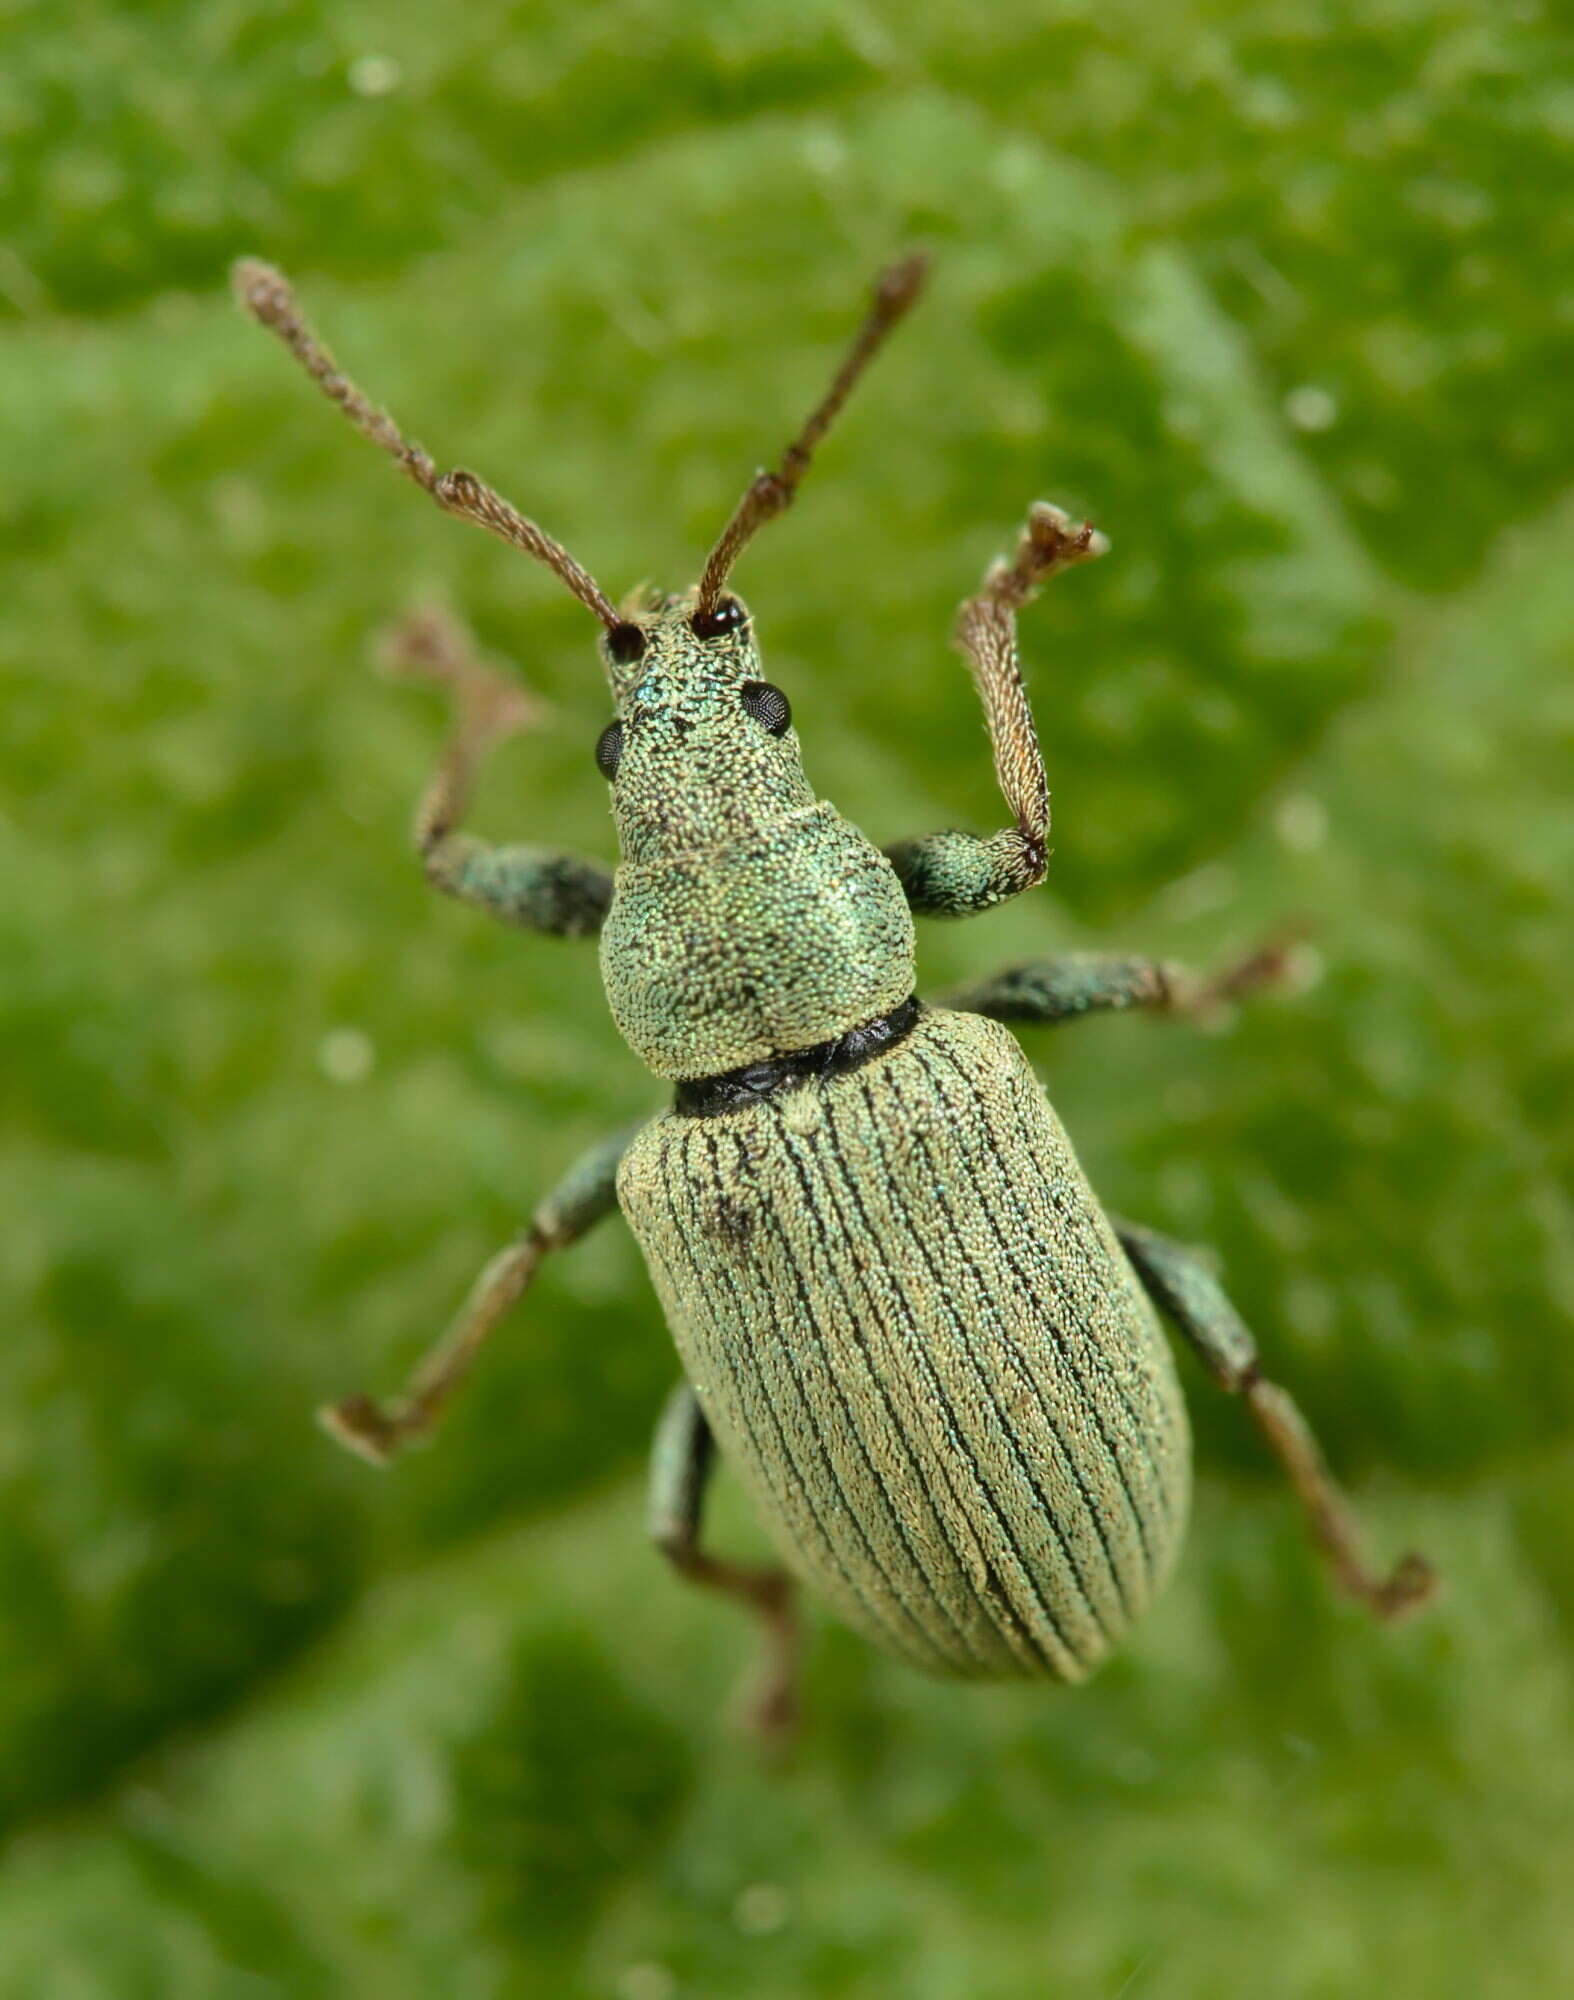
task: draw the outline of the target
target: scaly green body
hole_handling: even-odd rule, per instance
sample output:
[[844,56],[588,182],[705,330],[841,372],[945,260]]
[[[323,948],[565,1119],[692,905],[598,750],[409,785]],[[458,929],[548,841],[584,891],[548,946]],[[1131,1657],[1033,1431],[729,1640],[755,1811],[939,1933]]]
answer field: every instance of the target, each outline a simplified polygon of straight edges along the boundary
[[633,1140],[618,1172],[618,1200],[643,1251],[705,1418],[792,1569],[868,1639],[935,1673],[1083,1678],[1165,1581],[1179,1548],[1188,1500],[1188,1426],[1171,1358],[1154,1317],[1045,1097],[1009,1030],[977,1016],[931,1010],[900,1045],[856,1069],[719,1117],[660,1116]]
[[529,716],[529,703],[485,671],[441,618],[412,621],[395,657],[454,690],[459,725],[416,814],[416,841],[433,884],[510,922],[564,936],[599,930],[607,999],[624,1039],[655,1075],[678,1085],[671,1111],[590,1151],[479,1278],[465,1307],[394,1405],[351,1396],[324,1413],[331,1432],[375,1462],[426,1432],[540,1262],[621,1203],[663,1302],[686,1373],[657,1429],[650,1494],[650,1532],[680,1573],[751,1605],[768,1632],[770,1672],[755,1713],[768,1730],[791,1723],[796,1636],[786,1574],[728,1562],[702,1544],[703,1497],[717,1443],[741,1474],[788,1566],[874,1643],[936,1674],[1084,1678],[1170,1575],[1183,1532],[1190,1483],[1188,1422],[1153,1303],[1165,1309],[1224,1388],[1239,1392],[1292,1479],[1341,1583],[1383,1617],[1423,1601],[1433,1578],[1415,1557],[1384,1578],[1369,1571],[1312,1435],[1287,1395],[1262,1376],[1251,1337],[1203,1259],[1151,1232],[1106,1218],[1016,1042],[998,1020],[1056,1021],[1129,1006],[1174,1010],[1235,998],[1275,972],[1283,954],[1262,951],[1206,985],[1152,959],[1057,959],[1011,968],[948,1011],[916,1007],[913,916],[970,917],[1039,883],[1048,864],[1048,785],[1017,658],[1015,615],[1049,575],[1104,552],[1102,537],[1040,501],[1016,546],[961,607],[955,634],[981,700],[1010,825],[987,837],[948,829],[878,848],[814,792],[804,771],[787,696],[766,682],[748,609],[725,588],[733,562],[759,527],[786,506],[857,377],[923,285],[917,256],[888,269],[831,388],[774,470],[755,477],[687,593],[638,592],[619,610],[565,548],[469,472],[443,473],[345,378],[301,318],[286,281],[265,265],[237,266],[239,294],[354,423],[434,499],[544,563],[597,619],[615,712],[594,753],[610,791],[622,859],[613,878],[594,862],[533,847],[490,848],[458,830],[482,748]]

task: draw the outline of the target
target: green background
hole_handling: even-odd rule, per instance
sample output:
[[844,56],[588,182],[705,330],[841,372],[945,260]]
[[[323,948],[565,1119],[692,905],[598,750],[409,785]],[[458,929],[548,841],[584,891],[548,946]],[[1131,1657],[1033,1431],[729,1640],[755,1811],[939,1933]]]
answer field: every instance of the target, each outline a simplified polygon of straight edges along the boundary
[[[5,697],[0,923],[5,1119],[0,1175],[0,1993],[9,1996],[874,1996],[1535,1995],[1574,1990],[1574,1375],[1568,882],[1574,873],[1570,296],[1574,68],[1553,7],[1394,0],[1057,4],[778,0],[726,5],[51,4],[0,10],[0,659]],[[443,593],[553,707],[489,772],[477,828],[611,852],[592,744],[608,713],[586,617],[548,577],[402,487],[227,302],[227,258],[254,249],[288,266],[341,355],[440,457],[473,464],[564,537],[610,589],[686,581],[738,489],[807,407],[878,263],[915,240],[936,252],[935,284],[783,521],[739,573],[819,786],[878,838],[1000,818],[974,702],[945,640],[952,606],[1040,493],[1096,518],[1116,547],[1030,614],[1026,652],[1055,795],[1057,855],[1043,893],[921,942],[931,985],[1074,943],[1222,958],[1291,916],[1310,927],[1301,991],[1260,1002],[1218,1034],[1117,1019],[1033,1039],[1035,1058],[1110,1205],[1217,1248],[1277,1371],[1306,1402],[1384,1552],[1421,1545],[1448,1579],[1432,1614],[1386,1634],[1331,1599],[1243,1418],[1184,1364],[1200,1440],[1198,1517],[1179,1580],[1116,1662],[1082,1692],[932,1686],[819,1624],[797,1765],[764,1774],[725,1720],[749,1637],[732,1611],[673,1585],[643,1545],[637,1460],[674,1362],[635,1252],[617,1221],[547,1271],[438,1445],[382,1477],[332,1452],[309,1415],[331,1393],[393,1384],[485,1257],[588,1140],[660,1099],[605,1019],[592,949],[511,935],[429,896],[404,846],[440,709],[368,671],[380,624]],[[724,1492],[720,1534],[745,1547],[755,1530]]]

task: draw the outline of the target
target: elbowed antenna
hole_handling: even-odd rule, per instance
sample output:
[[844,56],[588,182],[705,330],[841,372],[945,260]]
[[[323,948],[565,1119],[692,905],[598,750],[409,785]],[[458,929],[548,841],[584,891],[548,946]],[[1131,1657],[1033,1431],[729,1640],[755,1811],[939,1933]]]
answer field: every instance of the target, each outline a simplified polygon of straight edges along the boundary
[[928,257],[916,252],[882,272],[876,284],[871,307],[828,390],[774,470],[760,472],[746,490],[709,555],[698,590],[696,617],[711,611],[718,602],[734,561],[760,527],[786,509],[810,464],[813,452],[840,412],[855,385],[887,337],[918,299],[928,274]]
[[232,284],[239,303],[264,327],[275,333],[325,395],[339,407],[361,433],[391,455],[444,510],[474,521],[548,567],[609,630],[619,622],[616,610],[594,579],[557,541],[471,472],[458,469],[440,474],[427,452],[405,439],[389,415],[369,401],[338,368],[301,313],[289,282],[277,269],[259,260],[241,259],[232,266]]

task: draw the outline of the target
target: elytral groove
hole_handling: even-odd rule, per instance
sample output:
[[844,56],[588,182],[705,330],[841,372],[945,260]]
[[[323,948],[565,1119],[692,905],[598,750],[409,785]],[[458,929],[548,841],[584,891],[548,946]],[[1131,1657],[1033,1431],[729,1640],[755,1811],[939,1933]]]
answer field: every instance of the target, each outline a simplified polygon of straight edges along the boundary
[[[1113,1551],[1103,1513],[1090,1490],[1078,1455],[1068,1444],[1043,1385],[1002,1314],[996,1314],[1003,1342],[1018,1378],[1030,1388],[1046,1428],[1067,1467],[1096,1534],[1115,1594],[1128,1621],[1134,1610]],[[1108,1457],[1120,1463],[1075,1356],[1052,1316],[1046,1314],[1045,1329],[1095,1424]],[[1022,1268],[1000,1228],[991,1203],[985,1200],[978,1205],[997,1247],[1026,1299],[1042,1291]],[[940,1081],[922,1053],[918,1063],[940,1100],[946,1102]],[[967,1260],[986,1296],[990,1289],[986,1278]],[[939,1197],[954,1228],[956,1219],[942,1189]],[[985,1120],[984,1139],[993,1153],[996,1141]],[[1079,1564],[1075,1565],[1078,1579],[1092,1602]]]
[[[720,1347],[715,1360],[727,1369],[734,1410],[746,1434],[757,1462],[787,1468],[795,1484],[802,1513],[811,1521],[829,1566],[835,1571],[852,1601],[862,1606],[875,1624],[883,1623],[841,1561],[836,1542],[827,1529],[809,1484],[803,1477],[801,1466],[791,1453],[779,1413],[767,1398],[765,1403],[776,1445],[774,1453],[763,1453],[748,1395],[727,1351]],[[745,1322],[747,1312],[730,1271],[724,1271],[724,1281],[730,1294],[739,1325]],[[697,1282],[704,1282],[705,1274],[693,1256],[689,1238],[679,1233],[682,1247]],[[694,1186],[686,1159],[682,1185]]]
[[[1090,1219],[1075,1203],[1069,1202],[1057,1186],[1047,1163],[1040,1162],[1042,1188],[1057,1220],[1070,1239],[1090,1256],[1105,1257],[1109,1251]],[[1119,1373],[1110,1367],[1107,1372],[1129,1421],[1137,1431],[1145,1428],[1151,1423],[1151,1415],[1137,1407]],[[1167,1527],[1174,1522],[1174,1507],[1169,1489],[1164,1479],[1156,1474],[1150,1486],[1154,1502]],[[1034,1137],[1020,1102],[1017,1106],[1018,1130],[1028,1157],[1034,1157]],[[1153,1560],[1146,1515],[1133,1504],[1138,1520],[1138,1530],[1151,1566]],[[1125,1483],[1125,1470],[1122,1464],[1122,1478]]]
[[[962,1431],[936,1371],[925,1356],[925,1366],[931,1385],[973,1480],[982,1511],[991,1518],[1048,1630],[1079,1670],[1087,1667],[1086,1657],[1070,1641],[1039,1588],[1009,1522],[995,1498],[974,1452]],[[886,1186],[900,1185],[892,1177],[892,1165],[881,1134],[882,1108],[872,1104],[867,1081],[863,1084],[863,1096],[873,1143]],[[929,1250],[907,1217],[903,1218],[906,1239],[926,1267],[937,1296],[945,1296],[944,1281]],[[966,1352],[967,1331],[948,1302],[947,1312]],[[974,1362],[972,1370],[987,1403],[989,1390]],[[888,1085],[890,1073],[881,1072]],[[915,1350],[921,1352],[921,1343],[915,1343]]]
[[[838,1482],[836,1494],[863,1548],[872,1571],[880,1578],[889,1602],[899,1610],[902,1622],[916,1634],[920,1651],[937,1657],[938,1650],[893,1584],[876,1551],[858,1511]],[[782,1339],[778,1329],[775,1345],[791,1376],[820,1462],[829,1472],[835,1464],[807,1389],[793,1338]],[[826,1344],[790,1244],[778,1230],[777,1239],[793,1278],[802,1330],[812,1334],[823,1354]],[[698,1128],[708,1143],[714,1185],[720,1188],[728,1185],[719,1168],[718,1136],[712,1126]],[[868,1612],[889,1629],[890,1621],[882,1607],[879,1611],[849,1575],[848,1584]],[[802,1466],[797,1466],[799,1478],[803,1480]],[[854,1428],[847,1412],[848,1429]],[[906,1641],[896,1641],[906,1650]],[[783,1435],[782,1449],[788,1449]]]
[[[991,1399],[1002,1439],[1022,1481],[1036,1499],[1096,1631],[1105,1632],[1104,1621],[1059,1511],[1034,1467],[1007,1409],[999,1399]],[[951,1231],[952,1248],[963,1260],[976,1285],[978,1296],[1004,1351],[1012,1355],[1016,1377],[1037,1392],[994,1299],[991,1287],[968,1253],[927,1139],[918,1139],[930,1171],[930,1179]],[[968,1339],[969,1329],[955,1305],[950,1288],[943,1285],[936,1271],[937,1286],[982,1390],[985,1386]],[[898,1083],[892,1079],[892,1092],[909,1133],[920,1129],[912,1120],[912,1108]],[[1063,1458],[1072,1461],[1057,1427],[1052,1422],[1049,1429]],[[1074,1480],[1086,1499],[1079,1472]]]
[[[977,1651],[945,1602],[914,1547],[899,1504],[884,1477],[876,1472],[867,1442],[860,1433],[860,1445],[874,1475],[894,1527],[931,1603],[953,1632],[962,1648],[978,1659]],[[895,1407],[888,1385],[874,1362],[863,1326],[856,1312],[848,1315],[853,1338],[869,1379],[877,1391],[887,1419],[890,1436],[898,1440],[916,1491],[923,1487],[913,1443]],[[823,1259],[830,1269],[831,1257],[825,1224],[802,1158],[801,1144],[784,1131],[785,1149],[804,1197],[805,1212],[812,1216]],[[867,1285],[864,1259],[857,1260],[859,1282],[873,1310],[874,1324],[880,1321]],[[824,1173],[823,1188],[841,1216],[831,1173]],[[939,1510],[931,1508],[943,1538],[952,1547]],[[845,1164],[833,1140],[832,1149],[846,1186]]]
[[[952,1451],[971,1471],[974,1491],[984,1497],[986,1507],[991,1507],[979,1465],[958,1423],[957,1416],[917,1332],[918,1319],[899,1287],[891,1324],[907,1329],[906,1352],[931,1395]],[[829,1096],[825,1108],[825,1125],[828,1141],[837,1155],[843,1174],[843,1183],[854,1201],[864,1241],[877,1240],[859,1188],[858,1177],[848,1169],[834,1106]],[[1054,1664],[1041,1643],[1021,1619],[1013,1618],[1006,1640],[1024,1642],[1033,1667],[1054,1672]],[[965,1574],[986,1572],[989,1566],[985,1552],[977,1547],[970,1553],[960,1548],[947,1530],[947,1541]],[[943,1456],[937,1463],[958,1521],[967,1522],[970,1511]],[[1080,1667],[1083,1661],[1045,1610],[1047,1621],[1068,1658]],[[889,1273],[894,1270],[895,1258],[883,1257],[881,1266]]]
[[[1116,1448],[1093,1390],[1056,1318],[1046,1315],[1045,1329],[1055,1346],[1097,1428],[1106,1458],[1115,1468],[1121,1491],[1142,1551],[1147,1582],[1151,1585],[1155,1569],[1145,1516],[1131,1488],[1125,1454]],[[1008,1234],[1001,1228],[995,1202],[987,1199],[981,1203],[984,1218],[1001,1255],[1026,1296],[1034,1290],[1033,1281],[1021,1265]],[[1135,1615],[1130,1592],[1119,1571],[1101,1516],[1096,1516],[1100,1537],[1118,1594],[1128,1617]],[[987,1130],[988,1155],[1002,1193],[1008,1197],[1012,1191],[1010,1172],[1001,1154],[993,1127]],[[1117,1377],[1109,1370],[1104,1377],[1124,1408],[1134,1431],[1141,1430],[1141,1421]],[[942,1048],[938,1051],[967,1089],[973,1082],[950,1051]],[[1052,1421],[1041,1387],[1038,1398],[1048,1421]],[[1079,1471],[1078,1482],[1087,1498],[1086,1488]],[[1045,1174],[1040,1185],[1047,1186],[1050,1176]],[[1031,1152],[1024,1133],[1024,1151]]]

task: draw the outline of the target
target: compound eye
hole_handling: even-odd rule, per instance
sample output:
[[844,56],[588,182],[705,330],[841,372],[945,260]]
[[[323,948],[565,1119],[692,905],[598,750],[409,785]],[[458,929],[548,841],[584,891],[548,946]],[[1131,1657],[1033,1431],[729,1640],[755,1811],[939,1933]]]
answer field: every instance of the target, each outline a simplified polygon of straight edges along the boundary
[[791,709],[787,696],[774,685],[760,681],[748,681],[743,684],[740,692],[742,703],[747,713],[769,733],[778,738],[785,733],[791,722]]
[[620,622],[609,629],[606,640],[607,649],[614,662],[623,665],[631,664],[642,657],[646,648],[646,636],[642,627],[630,622]]
[[708,611],[695,614],[691,621],[691,630],[702,639],[716,638],[747,623],[747,613],[735,597],[727,596],[722,598]]
[[595,759],[598,769],[609,782],[614,778],[622,756],[624,732],[622,721],[614,720],[602,731],[595,748]]

